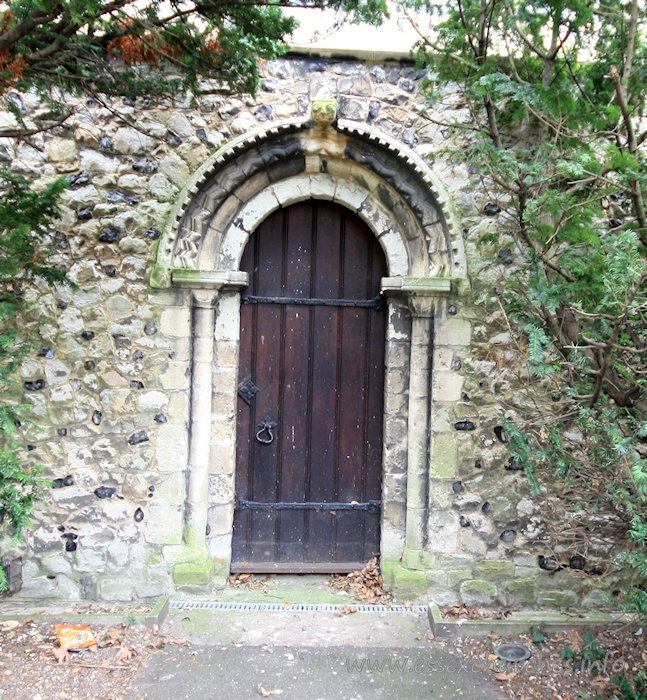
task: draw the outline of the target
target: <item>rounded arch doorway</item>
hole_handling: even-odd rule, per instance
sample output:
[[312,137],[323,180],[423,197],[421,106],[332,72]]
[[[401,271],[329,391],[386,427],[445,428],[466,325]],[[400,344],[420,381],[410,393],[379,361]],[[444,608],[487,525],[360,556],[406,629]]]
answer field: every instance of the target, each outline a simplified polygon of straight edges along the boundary
[[380,552],[386,306],[380,294],[381,279],[387,275],[386,259],[380,244],[366,224],[356,214],[335,203],[311,199],[275,211],[251,234],[239,268],[249,274],[249,285],[241,300],[239,377],[237,415],[236,493],[231,571],[238,572],[343,572],[358,569]]

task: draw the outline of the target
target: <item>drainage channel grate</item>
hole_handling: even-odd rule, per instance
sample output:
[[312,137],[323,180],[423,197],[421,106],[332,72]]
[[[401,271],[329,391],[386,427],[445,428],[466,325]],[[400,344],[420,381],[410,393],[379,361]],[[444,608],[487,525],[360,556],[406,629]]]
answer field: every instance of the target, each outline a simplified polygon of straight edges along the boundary
[[404,613],[408,612],[419,613],[427,613],[427,606],[421,605],[406,606],[402,605],[372,605],[348,603],[343,605],[339,604],[296,604],[237,602],[191,601],[169,601],[169,609],[196,610],[239,611],[243,610],[256,611],[286,611],[290,612],[301,611],[326,612],[335,612],[352,607],[358,612],[389,613]]

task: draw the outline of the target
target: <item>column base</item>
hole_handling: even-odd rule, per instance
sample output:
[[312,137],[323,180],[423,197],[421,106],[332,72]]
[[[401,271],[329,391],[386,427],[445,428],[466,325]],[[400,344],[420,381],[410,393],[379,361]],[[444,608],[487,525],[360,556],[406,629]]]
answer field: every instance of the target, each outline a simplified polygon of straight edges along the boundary
[[[424,570],[408,568],[405,563],[405,555],[401,561],[391,561],[387,559],[382,561],[382,573],[385,586],[393,595],[398,602],[413,601],[422,598],[426,600],[427,590],[427,582]],[[409,550],[409,557],[414,553]],[[407,549],[404,554],[407,555]]]
[[196,592],[204,592],[212,587],[214,580],[214,562],[210,559],[202,559],[200,560],[186,561],[175,564],[173,571],[173,581],[177,590],[190,590]]

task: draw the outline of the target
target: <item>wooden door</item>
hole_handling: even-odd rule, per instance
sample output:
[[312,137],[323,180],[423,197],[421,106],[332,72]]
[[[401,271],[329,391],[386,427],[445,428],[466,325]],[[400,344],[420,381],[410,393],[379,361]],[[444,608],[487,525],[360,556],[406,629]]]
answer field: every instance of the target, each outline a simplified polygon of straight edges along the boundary
[[276,211],[252,235],[243,256],[240,268],[250,274],[250,283],[242,298],[237,427],[237,471],[232,566],[234,572],[339,572],[355,570],[379,552],[385,333],[385,302],[379,295],[381,277],[386,276],[386,262],[379,243],[358,216],[333,203],[311,200]]

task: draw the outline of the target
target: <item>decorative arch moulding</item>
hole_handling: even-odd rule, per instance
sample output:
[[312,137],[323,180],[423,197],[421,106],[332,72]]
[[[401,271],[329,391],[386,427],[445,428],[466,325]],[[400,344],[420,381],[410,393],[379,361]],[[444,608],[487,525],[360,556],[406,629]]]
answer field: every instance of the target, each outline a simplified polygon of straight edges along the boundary
[[172,285],[240,289],[245,285],[236,274],[244,245],[256,226],[276,209],[310,198],[334,201],[356,212],[371,228],[387,254],[390,281],[385,283],[384,293],[438,294],[469,287],[464,246],[448,192],[424,160],[407,146],[371,126],[343,119],[335,120],[331,104],[322,112],[314,102],[312,116],[280,121],[261,126],[233,140],[213,154],[193,175],[170,212],[150,278],[152,288],[166,288]]

